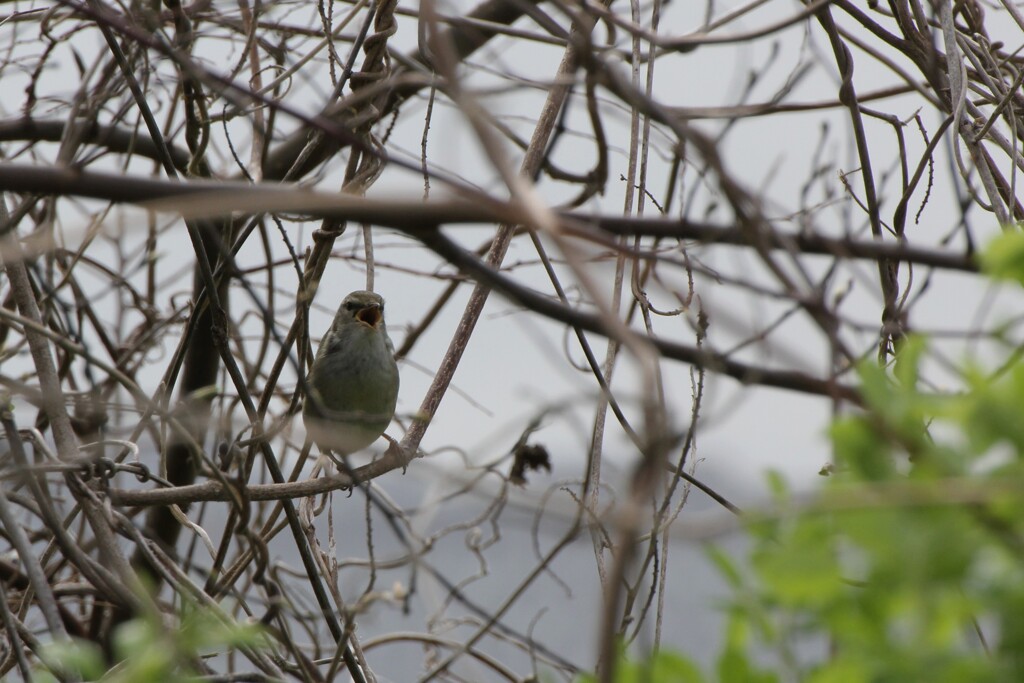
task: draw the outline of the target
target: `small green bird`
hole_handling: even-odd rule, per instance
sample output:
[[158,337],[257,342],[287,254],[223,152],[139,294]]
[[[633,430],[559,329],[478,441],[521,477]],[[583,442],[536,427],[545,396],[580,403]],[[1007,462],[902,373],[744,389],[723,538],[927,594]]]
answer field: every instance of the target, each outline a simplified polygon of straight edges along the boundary
[[394,416],[399,386],[399,375],[392,343],[387,333],[384,318],[384,301],[378,294],[367,291],[354,291],[344,298],[329,330],[321,342],[307,380],[309,391],[303,409],[303,418],[309,435],[321,448],[343,455],[354,453],[368,446],[383,434]]

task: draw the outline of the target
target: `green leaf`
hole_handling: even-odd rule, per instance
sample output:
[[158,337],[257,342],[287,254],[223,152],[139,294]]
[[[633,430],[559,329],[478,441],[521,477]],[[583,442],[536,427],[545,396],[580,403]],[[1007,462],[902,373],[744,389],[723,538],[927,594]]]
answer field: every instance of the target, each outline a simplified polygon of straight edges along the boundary
[[703,683],[705,679],[699,667],[691,660],[677,653],[662,650],[654,656],[651,669],[650,683]]
[[723,683],[774,683],[779,680],[777,675],[772,672],[759,670],[751,660],[748,651],[749,630],[747,622],[744,618],[734,615],[728,621],[725,648],[718,661],[718,679]]
[[789,494],[788,486],[783,476],[780,472],[773,470],[769,470],[766,476],[769,489],[773,499],[777,503],[782,503],[788,498]]
[[837,420],[829,431],[838,461],[847,466],[858,475],[868,480],[884,480],[890,478],[894,472],[893,451],[890,445],[869,422],[866,418],[860,416]]
[[708,558],[716,567],[721,574],[733,589],[739,589],[743,583],[743,579],[742,575],[737,568],[734,562],[725,552],[715,545],[709,544],[706,548],[706,553]]
[[835,536],[831,528],[812,519],[799,521],[778,543],[765,545],[754,557],[754,563],[767,588],[780,604],[796,607],[811,607],[829,602],[843,589],[842,578],[837,561],[834,546]]
[[834,659],[815,671],[806,679],[806,683],[858,683],[871,680],[870,674],[867,663],[862,659],[854,659],[847,657],[840,657]]
[[905,390],[912,390],[916,389],[919,377],[920,363],[927,346],[925,338],[919,335],[911,335],[902,341],[894,365],[894,375]]
[[1013,446],[1017,458],[1021,459],[1024,454],[1024,421],[1020,407],[1024,404],[1024,364],[1017,364],[1004,376],[994,381],[977,369],[967,374],[971,384],[971,393],[958,402],[958,415],[963,429],[970,439],[970,445],[977,455],[981,455],[995,444],[1005,442]]
[[43,654],[43,660],[47,667],[56,672],[73,672],[80,678],[84,680],[94,680],[100,678],[106,669],[103,655],[98,645],[88,641],[77,639],[71,641],[55,642],[46,645]]
[[1013,280],[1024,284],[1024,234],[1016,230],[1004,232],[990,242],[980,255],[980,262],[983,271],[996,279]]

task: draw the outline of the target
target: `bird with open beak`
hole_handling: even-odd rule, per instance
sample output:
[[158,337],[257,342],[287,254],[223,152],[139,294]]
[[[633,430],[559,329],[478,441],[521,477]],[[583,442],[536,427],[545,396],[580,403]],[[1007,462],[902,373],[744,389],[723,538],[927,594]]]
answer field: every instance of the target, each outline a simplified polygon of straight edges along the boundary
[[310,438],[323,449],[344,456],[367,447],[383,434],[394,416],[399,385],[399,376],[392,343],[387,333],[384,318],[384,301],[378,294],[367,291],[353,291],[343,300],[329,330],[321,342],[307,380],[308,392],[303,409],[303,418]]

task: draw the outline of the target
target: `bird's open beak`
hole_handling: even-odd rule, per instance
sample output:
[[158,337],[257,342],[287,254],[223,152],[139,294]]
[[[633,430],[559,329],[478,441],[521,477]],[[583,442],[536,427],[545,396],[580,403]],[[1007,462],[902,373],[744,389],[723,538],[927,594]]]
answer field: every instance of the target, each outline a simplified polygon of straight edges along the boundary
[[376,305],[370,305],[360,310],[356,315],[356,319],[364,323],[373,328],[376,328],[382,319],[382,315],[381,308]]

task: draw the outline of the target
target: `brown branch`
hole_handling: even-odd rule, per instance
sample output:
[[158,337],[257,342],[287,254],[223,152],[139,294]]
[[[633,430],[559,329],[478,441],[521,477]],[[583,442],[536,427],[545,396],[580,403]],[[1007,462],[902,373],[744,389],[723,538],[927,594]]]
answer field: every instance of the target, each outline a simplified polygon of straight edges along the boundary
[[[126,127],[102,124],[94,120],[75,121],[76,132],[82,143],[96,145],[114,153],[125,154],[132,154],[158,161],[163,159],[156,143],[150,138]],[[0,142],[22,141],[39,142],[37,141],[58,142],[64,138],[68,124],[67,120],[41,120],[28,117],[19,117],[0,121]],[[188,151],[179,147],[167,145],[175,168],[182,172],[186,168],[190,157]]]
[[[65,168],[0,163],[0,191],[79,196],[138,204],[158,210],[181,211],[190,216],[212,215],[238,211],[295,212],[319,219],[349,220],[397,229],[416,237],[435,231],[440,226],[522,220],[516,208],[484,196],[473,200],[430,201],[393,199],[381,200],[314,192],[286,184],[203,181],[178,182]],[[762,237],[770,249],[797,250],[807,254],[874,260],[883,259],[971,273],[979,272],[974,256],[945,250],[916,247],[903,243],[890,243],[826,237],[813,234],[774,231]],[[563,226],[569,234],[600,241],[600,233],[691,240],[702,243],[749,246],[748,234],[739,227],[681,219],[591,215],[581,212],[562,212]],[[179,200],[188,199],[186,207]]]
[[[319,130],[308,123],[302,126],[276,147],[267,157],[264,172],[267,179],[282,179],[286,177],[303,177],[314,168],[335,154],[346,145],[346,141],[336,137],[321,136],[315,149],[307,150],[311,135]],[[474,53],[499,32],[475,25],[454,25],[439,33],[438,39],[451,46],[452,52],[456,59],[463,61]],[[466,18],[492,23],[499,26],[510,25],[523,16],[535,0],[522,0],[516,3],[505,0],[486,0],[466,14]],[[384,117],[391,113],[402,101],[416,94],[426,84],[416,81],[407,81],[394,87],[387,101],[381,108],[380,115]],[[344,109],[332,108],[322,111],[316,119],[336,122],[345,127],[352,114]],[[424,65],[424,61],[417,51],[407,58],[408,63]],[[400,80],[401,75],[410,72],[409,68],[396,68],[391,78]],[[301,156],[303,162],[296,166]]]
[[[755,384],[826,396],[860,404],[860,394],[855,388],[830,380],[819,379],[798,371],[767,369],[731,359],[719,354],[658,337],[647,337],[648,341],[666,358],[677,360],[732,377],[745,384]],[[607,326],[601,316],[566,306],[518,283],[493,269],[437,231],[429,235],[420,235],[419,239],[429,248],[447,261],[478,280],[486,283],[514,301],[550,319],[559,321],[578,328],[604,335],[608,334]]]
[[234,490],[214,479],[198,484],[148,490],[109,488],[107,492],[113,503],[126,506],[152,506],[185,505],[198,502],[237,500],[240,495],[250,502],[289,500],[299,499],[339,490],[345,490],[408,464],[408,460],[397,450],[391,449],[382,457],[367,465],[353,469],[350,473],[341,472],[316,478],[282,483],[237,485],[233,482]]

